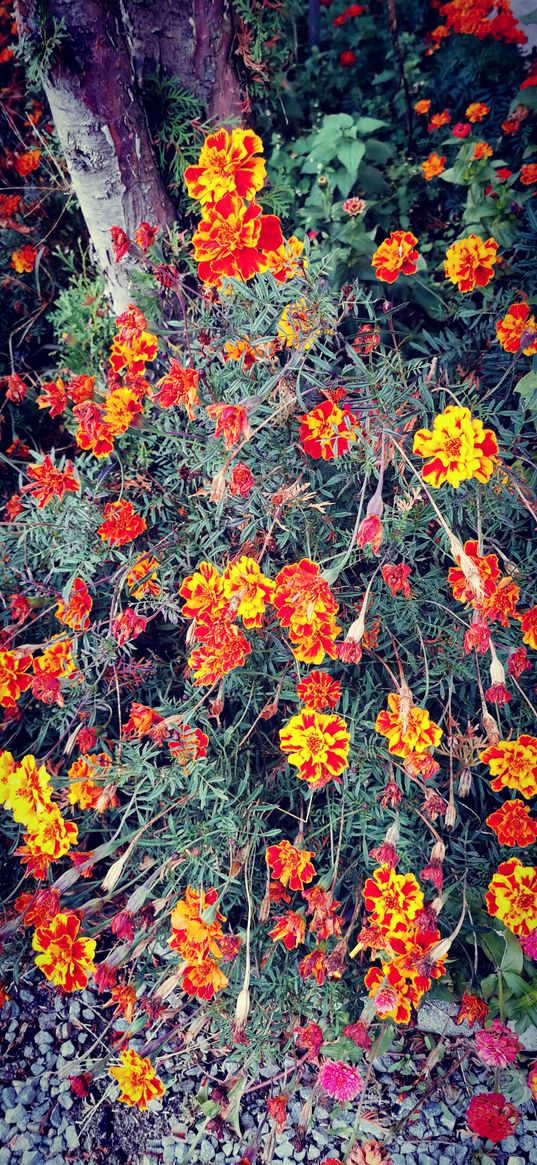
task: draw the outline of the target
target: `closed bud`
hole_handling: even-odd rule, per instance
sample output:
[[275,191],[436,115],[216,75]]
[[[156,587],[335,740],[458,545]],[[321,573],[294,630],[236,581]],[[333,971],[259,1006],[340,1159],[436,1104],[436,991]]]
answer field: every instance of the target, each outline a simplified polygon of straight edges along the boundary
[[467,797],[472,787],[472,776],[469,769],[465,768],[460,772],[458,787],[458,792],[460,797]]
[[446,851],[445,846],[442,840],[438,840],[433,846],[431,852],[431,860],[441,862],[444,860]]

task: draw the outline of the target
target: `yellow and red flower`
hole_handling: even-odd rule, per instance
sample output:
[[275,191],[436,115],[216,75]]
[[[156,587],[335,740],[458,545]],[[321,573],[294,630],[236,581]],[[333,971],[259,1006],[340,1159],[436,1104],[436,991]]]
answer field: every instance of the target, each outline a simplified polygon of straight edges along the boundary
[[[493,554],[482,556],[478,554],[478,540],[467,540],[464,545],[464,553],[475,569],[476,581],[479,585],[483,596],[479,600],[470,577],[470,580],[460,566],[450,568],[448,572],[448,581],[452,588],[454,599],[464,603],[470,603],[474,606],[480,606],[482,602],[487,601],[496,591],[499,578],[499,569],[497,556]],[[460,564],[460,556],[456,560]]]
[[453,243],[447,250],[445,265],[445,277],[457,286],[459,290],[464,293],[472,291],[477,287],[484,288],[494,276],[494,266],[497,261],[498,244],[490,237],[485,242],[481,237],[474,234],[470,235]]
[[455,1018],[455,1024],[461,1024],[466,1021],[470,1026],[477,1024],[482,1025],[489,1012],[488,1004],[478,996],[464,992],[459,1010]]
[[143,374],[147,363],[154,361],[158,351],[158,341],[156,336],[144,330],[136,330],[128,338],[120,332],[113,339],[110,356],[110,364],[113,371],[118,374],[125,370],[132,374]]
[[519,859],[512,858],[500,864],[491,881],[485,896],[488,914],[501,920],[507,928],[517,935],[528,936],[537,928],[537,868],[523,866]]
[[[216,906],[218,896],[216,890],[212,887],[203,892],[187,886],[184,898],[177,902],[172,912],[170,921],[172,930],[169,945],[180,953],[187,963],[195,963],[205,959],[210,955],[220,958],[221,952],[218,942],[222,934],[221,924],[225,919]],[[210,913],[212,918],[208,920]]]
[[431,99],[420,99],[414,104],[414,108],[415,112],[419,115],[425,115],[429,112],[431,105]]
[[315,875],[315,870],[311,860],[313,852],[298,849],[287,840],[281,842],[268,847],[265,854],[267,863],[271,869],[274,878],[279,880],[283,886],[287,886],[294,891],[301,891],[305,884],[311,882]]
[[341,697],[341,688],[339,682],[323,671],[315,670],[297,684],[297,694],[307,707],[316,711],[322,711],[326,709],[334,709]]
[[163,1083],[156,1074],[149,1059],[142,1057],[133,1049],[126,1049],[120,1054],[121,1065],[109,1068],[109,1073],[119,1084],[120,1090],[119,1101],[124,1103],[131,1107],[137,1106],[140,1111],[145,1111],[151,1101],[162,1096],[165,1090]]
[[511,305],[502,319],[497,322],[496,327],[497,338],[504,351],[511,353],[517,353],[522,349],[524,355],[531,356],[537,354],[537,322],[527,303],[519,302]]
[[363,898],[366,909],[371,915],[373,924],[379,925],[385,934],[396,931],[402,925],[405,930],[423,907],[424,903],[423,893],[413,873],[398,874],[391,865],[385,864],[374,871],[373,876],[365,881],[363,892]]
[[522,166],[519,177],[522,184],[528,186],[537,182],[537,163],[529,163]]
[[301,712],[295,715],[279,732],[281,750],[288,756],[289,763],[297,768],[299,778],[308,782],[312,787],[319,788],[323,787],[333,778],[339,778],[347,766],[350,743],[350,737],[345,720],[339,715],[323,713],[305,707]]
[[537,604],[520,615],[520,620],[523,642],[533,650],[537,650]]
[[211,419],[215,419],[215,439],[223,435],[226,449],[231,449],[242,440],[248,441],[251,433],[248,415],[248,411],[244,406],[220,403],[206,406],[207,413]]
[[223,589],[231,611],[242,620],[246,628],[262,628],[267,604],[271,602],[275,583],[262,574],[257,562],[253,559],[243,555],[239,560],[225,567],[222,577]]
[[75,631],[87,629],[90,625],[90,615],[92,608],[92,600],[85,583],[81,577],[77,576],[73,581],[70,591],[68,605],[61,599],[59,600],[56,612],[56,617],[61,623],[70,627]]
[[489,481],[494,469],[494,458],[498,452],[497,439],[492,430],[484,428],[481,420],[471,417],[469,409],[459,406],[448,405],[443,412],[434,418],[433,430],[422,429],[414,434],[413,452],[421,457],[428,459],[422,470],[423,479],[436,488],[447,482],[456,488],[464,481],[474,478],[483,483]]
[[432,115],[428,124],[428,132],[430,133],[450,123],[451,115],[447,109],[443,111]]
[[511,788],[517,790],[527,799],[537,795],[537,738],[524,734],[517,739],[509,741],[501,740],[485,749],[480,755],[479,759],[488,765],[492,777],[491,786],[494,791],[499,791],[504,788]]
[[278,916],[275,920],[275,924],[272,929],[268,932],[273,942],[282,941],[287,950],[291,950],[297,947],[304,941],[305,933],[305,918],[300,914],[293,911],[288,911],[282,916]]
[[491,157],[493,153],[493,150],[487,142],[482,141],[475,143],[472,155],[472,160],[475,161],[485,160]]
[[227,193],[214,204],[207,204],[204,209],[205,215],[201,220],[193,237],[194,257],[198,265],[199,278],[208,285],[219,286],[224,277],[247,281],[257,274],[267,271],[270,262],[268,253],[278,251],[284,242],[279,219],[273,215],[263,215],[261,207],[254,202],[246,206],[237,194]]
[[37,250],[27,243],[23,248],[13,251],[11,257],[11,265],[17,273],[29,273],[33,270],[37,256]]
[[516,799],[504,803],[501,807],[486,818],[486,823],[495,833],[500,844],[512,847],[516,846],[521,848],[534,844],[537,840],[537,819],[530,817],[530,808],[520,800]]
[[189,196],[203,204],[216,202],[227,194],[238,195],[240,199],[251,200],[262,187],[266,176],[265,161],[259,156],[264,151],[261,139],[253,131],[236,128],[230,133],[223,127],[205,139],[197,164],[187,167],[184,177]]
[[97,532],[102,540],[107,542],[112,546],[122,546],[132,541],[147,529],[146,522],[136,510],[130,501],[124,499],[109,503],[104,507],[104,519]]
[[32,945],[37,954],[35,962],[49,980],[67,992],[85,989],[90,974],[95,970],[94,957],[96,946],[95,940],[79,935],[81,923],[77,915],[71,912],[60,912],[47,924],[36,928]]
[[408,580],[411,573],[411,566],[401,563],[395,564],[389,563],[381,567],[381,574],[384,581],[391,591],[394,598],[400,591],[405,599],[411,598],[411,588]]
[[186,599],[182,612],[184,618],[195,619],[197,623],[204,622],[213,622],[221,619],[226,613],[228,609],[228,603],[224,593],[223,580],[216,567],[208,562],[202,560],[198,570],[184,580],[179,590],[179,594]]
[[209,738],[200,728],[193,728],[188,725],[184,724],[174,730],[168,741],[168,746],[173,756],[187,772],[193,762],[206,756]]
[[280,571],[275,580],[273,600],[281,626],[289,628],[290,637],[294,644],[293,649],[296,658],[311,665],[322,663],[325,653],[335,659],[336,653],[334,641],[341,629],[335,621],[338,606],[326,581],[321,574],[319,565],[308,559],[303,559],[296,563],[289,564]]
[[424,177],[426,181],[430,181],[436,177],[442,174],[445,168],[446,156],[442,155],[442,156],[435,152],[431,152],[427,158],[421,163]]
[[54,808],[52,801],[52,788],[49,773],[44,765],[38,765],[33,755],[29,754],[18,764],[14,763],[10,753],[4,753],[10,767],[3,765],[5,775],[3,783],[2,797],[6,810],[12,812],[14,821],[28,828],[33,829],[41,817],[46,817]]
[[141,599],[148,595],[157,597],[160,593],[160,585],[158,581],[157,571],[160,564],[154,556],[147,554],[138,558],[128,572],[126,582],[134,598]]
[[355,427],[356,419],[348,409],[342,409],[332,401],[327,400],[301,417],[299,437],[305,452],[314,459],[332,460],[347,452],[357,435]]
[[195,963],[187,964],[182,971],[182,978],[181,982],[182,990],[188,994],[196,997],[201,1000],[211,1000],[216,992],[225,988],[229,980],[216,962],[212,959],[201,959]]
[[379,734],[387,738],[389,751],[393,755],[407,757],[412,753],[422,754],[430,747],[437,747],[442,736],[442,729],[432,721],[427,710],[413,705],[410,700],[404,700],[399,693],[389,693],[388,698],[389,711],[382,710],[376,718],[375,729]]
[[20,697],[31,686],[31,677],[27,673],[32,664],[32,656],[7,650],[0,652],[0,706],[9,709],[14,709]]
[[184,367],[176,360],[172,359],[170,363],[170,369],[156,384],[158,391],[156,399],[160,407],[167,409],[173,406],[182,405],[191,421],[195,418],[195,411],[199,403],[198,389],[199,377],[198,371],[192,368]]
[[194,682],[196,686],[211,685],[222,679],[233,669],[244,665],[245,659],[251,651],[250,645],[238,627],[225,619],[215,622],[202,624],[196,627],[195,638],[201,641],[201,646],[193,651],[187,662],[194,672]]
[[477,123],[482,121],[487,116],[491,109],[485,103],[479,102],[470,103],[465,112],[466,119],[472,123]]
[[418,239],[409,231],[394,231],[377,248],[372,258],[372,263],[377,279],[391,284],[397,280],[400,274],[411,275],[415,273],[419,256],[418,252],[415,248]]
[[278,321],[276,330],[278,338],[286,347],[307,350],[311,348],[324,331],[319,319],[315,312],[309,308],[305,298],[302,297],[285,307]]
[[39,508],[44,508],[56,497],[61,500],[67,492],[79,492],[80,484],[74,476],[74,465],[72,461],[66,461],[63,471],[53,465],[50,455],[46,454],[41,464],[28,466],[27,473],[31,483],[22,487],[21,493],[29,493],[36,502]]

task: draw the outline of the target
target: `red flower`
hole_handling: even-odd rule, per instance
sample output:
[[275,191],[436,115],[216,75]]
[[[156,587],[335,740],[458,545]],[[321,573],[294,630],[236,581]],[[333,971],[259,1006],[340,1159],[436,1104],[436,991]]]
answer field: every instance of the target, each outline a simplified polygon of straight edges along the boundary
[[356,54],[351,50],[345,50],[340,54],[339,59],[341,65],[346,68],[351,67],[357,62],[357,58]]
[[193,420],[195,416],[195,407],[199,404],[198,391],[199,374],[197,370],[188,367],[184,367],[175,359],[171,359],[169,372],[157,382],[158,393],[156,399],[161,408],[169,408],[176,405],[183,405],[189,418]]
[[305,920],[301,914],[293,911],[287,911],[285,915],[280,916],[275,919],[275,924],[272,929],[268,932],[273,942],[281,940],[286,948],[291,951],[304,941],[305,929]]
[[500,1068],[505,1068],[515,1062],[519,1053],[522,1049],[522,1045],[516,1035],[498,1019],[494,1019],[488,1028],[479,1030],[475,1034],[475,1048],[478,1057],[484,1065]]
[[463,642],[463,647],[466,654],[469,654],[474,649],[480,654],[485,654],[488,650],[490,642],[490,629],[488,623],[484,620],[479,619],[473,622],[465,632]]
[[484,1093],[472,1097],[466,1113],[467,1122],[469,1129],[480,1137],[487,1138],[496,1144],[508,1137],[515,1131],[519,1120],[519,1111],[499,1093]]
[[245,463],[239,462],[233,468],[230,476],[229,489],[231,496],[239,496],[243,498],[248,498],[255,481],[253,474]]
[[491,685],[484,693],[485,700],[500,706],[509,702],[513,698],[503,683],[497,683]]
[[297,693],[302,701],[310,708],[318,711],[322,711],[327,708],[334,709],[341,697],[341,688],[339,682],[330,677],[328,673],[316,670],[311,673],[297,685]]
[[461,123],[456,123],[452,128],[452,135],[456,137],[461,139],[466,137],[471,131],[471,124],[468,122]]
[[419,256],[415,246],[417,239],[410,231],[394,231],[379,245],[372,258],[372,263],[377,279],[390,283],[396,282],[400,274],[411,275],[415,273]]
[[477,996],[464,992],[460,1007],[455,1020],[456,1025],[465,1022],[472,1026],[476,1023],[482,1023],[488,1014],[489,1009],[487,1004]]
[[381,572],[383,580],[390,589],[394,598],[400,591],[406,600],[411,597],[411,589],[408,581],[411,571],[411,566],[400,563],[398,564],[387,564],[381,568]]
[[223,435],[226,449],[230,450],[242,439],[248,441],[251,434],[247,409],[241,405],[215,404],[205,407],[210,418],[216,421],[214,435],[216,439]]
[[504,803],[501,807],[486,818],[486,823],[495,833],[501,845],[523,847],[534,844],[537,840],[537,821],[530,817],[530,808],[522,801],[515,799]]
[[319,1082],[322,1088],[331,1096],[340,1101],[353,1100],[363,1089],[363,1081],[359,1072],[352,1066],[341,1061],[326,1060],[323,1064],[319,1073]]
[[343,1035],[353,1041],[357,1047],[361,1048],[366,1051],[370,1050],[372,1043],[371,1037],[369,1035],[366,1023],[363,1021],[359,1021],[346,1025],[343,1030]]
[[76,492],[80,491],[80,485],[74,476],[74,465],[72,461],[66,461],[64,469],[60,470],[53,465],[50,455],[48,453],[44,458],[42,463],[29,466],[27,472],[31,482],[22,488],[22,493],[28,492],[36,501],[39,508],[44,508],[56,497],[61,500],[67,492]]
[[152,246],[158,233],[159,226],[151,226],[147,221],[142,221],[137,228],[134,234],[134,241],[144,253]]
[[298,1047],[307,1049],[309,1054],[308,1058],[316,1058],[318,1055],[323,1042],[323,1036],[322,1029],[315,1022],[310,1022],[303,1027],[298,1026],[294,1029],[294,1033]]
[[305,452],[314,459],[331,460],[347,452],[352,442],[356,440],[356,432],[354,426],[356,419],[348,409],[342,409],[332,401],[327,400],[300,418],[300,426],[299,437]]
[[97,532],[102,540],[107,542],[112,546],[122,546],[132,541],[147,529],[146,522],[135,510],[131,502],[125,499],[109,503],[104,508],[104,520]]
[[77,1076],[69,1076],[70,1089],[77,1098],[82,1099],[88,1096],[89,1092],[89,1088],[91,1081],[90,1073],[84,1072]]
[[510,675],[517,679],[526,671],[532,669],[532,664],[528,658],[525,648],[521,647],[509,655],[507,662],[508,671]]
[[111,239],[114,252],[115,264],[119,263],[128,251],[130,241],[128,236],[122,228],[117,226],[111,226],[110,231]]
[[134,609],[126,608],[123,612],[114,619],[112,626],[112,633],[118,644],[121,647],[126,643],[135,639],[146,630],[148,618],[137,613]]
[[112,918],[111,925],[111,929],[114,935],[121,939],[126,939],[127,942],[132,942],[135,933],[134,920],[134,916],[131,912],[126,910],[119,913]]
[[247,206],[237,194],[227,193],[214,204],[204,206],[205,217],[201,220],[193,237],[194,257],[198,263],[198,273],[201,281],[217,287],[225,276],[245,281],[269,268],[268,253],[276,251],[285,245],[279,220],[275,215],[263,215],[260,206],[253,201]]
[[380,547],[383,537],[383,528],[381,520],[379,516],[375,514],[371,514],[362,520],[355,537],[356,544],[363,548],[369,543],[374,554],[378,555],[380,551]]
[[21,403],[25,398],[27,394],[27,388],[24,382],[18,374],[15,372],[5,377],[6,385],[6,399],[15,404]]

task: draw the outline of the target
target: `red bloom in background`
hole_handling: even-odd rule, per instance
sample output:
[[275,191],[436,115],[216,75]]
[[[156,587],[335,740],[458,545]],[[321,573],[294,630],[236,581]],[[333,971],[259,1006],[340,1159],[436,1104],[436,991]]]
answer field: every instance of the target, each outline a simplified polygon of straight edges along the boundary
[[305,920],[302,915],[292,911],[287,911],[285,915],[277,917],[273,928],[268,932],[273,942],[281,940],[286,948],[286,949],[291,950],[297,947],[304,941],[305,931]]
[[297,693],[302,701],[310,708],[317,711],[322,711],[327,708],[334,709],[341,697],[341,687],[339,681],[335,680],[326,672],[315,670],[297,685]]
[[525,648],[521,647],[509,655],[507,662],[508,671],[510,675],[517,679],[526,671],[532,669],[532,664],[527,655]]
[[92,608],[92,601],[84,580],[77,576],[73,581],[70,591],[68,605],[64,603],[63,599],[59,600],[56,612],[56,618],[63,624],[69,626],[74,630],[86,630],[90,624],[90,615]]
[[134,234],[134,241],[141,250],[145,253],[153,244],[158,233],[159,227],[150,225],[147,221],[142,221],[137,228]]
[[390,589],[394,598],[400,591],[406,600],[411,597],[411,589],[408,581],[411,571],[411,566],[401,563],[398,564],[387,564],[381,568],[381,572],[383,580]]
[[15,404],[21,403],[25,398],[27,394],[27,387],[19,374],[15,372],[5,377],[6,389],[6,399]]
[[501,845],[523,847],[534,844],[537,840],[537,820],[530,817],[530,808],[522,801],[515,799],[504,803],[501,807],[486,818],[486,823],[495,833]]
[[347,409],[342,409],[332,401],[326,400],[324,402],[300,418],[300,428],[299,437],[305,452],[314,459],[331,460],[348,451],[352,442],[356,440],[356,432],[353,426],[356,420],[352,413]]
[[114,260],[117,265],[127,253],[129,248],[130,241],[128,236],[123,229],[117,226],[112,226],[110,229],[111,240],[114,253]]
[[464,992],[460,1007],[455,1020],[456,1025],[466,1022],[472,1027],[475,1023],[482,1023],[488,1014],[489,1009],[485,1001],[474,995]]
[[345,50],[340,54],[339,59],[341,65],[346,68],[351,67],[357,62],[357,55],[351,50]]
[[383,536],[383,528],[381,520],[378,515],[372,514],[362,520],[355,537],[356,544],[363,548],[370,543],[373,554],[379,554]]
[[56,497],[61,500],[67,492],[76,492],[80,491],[80,485],[74,476],[74,465],[72,461],[66,461],[64,469],[60,470],[53,465],[50,455],[48,453],[42,463],[29,466],[27,472],[31,482],[23,487],[21,492],[30,494],[37,503],[39,508],[44,508]]
[[363,1080],[359,1072],[352,1066],[341,1061],[326,1060],[321,1067],[319,1074],[319,1082],[321,1086],[328,1094],[341,1102],[354,1099],[363,1089]]
[[112,626],[112,633],[117,642],[120,647],[126,643],[135,639],[146,630],[148,618],[138,614],[133,608],[126,608],[123,612],[114,619]]
[[309,851],[299,849],[292,845],[287,839],[280,843],[269,846],[266,851],[266,860],[274,875],[284,886],[289,885],[290,890],[299,891],[303,889],[304,884],[311,882],[316,873],[311,860],[313,854]]
[[17,273],[29,273],[33,270],[37,256],[37,250],[28,244],[22,248],[13,252],[11,258],[11,264]]
[[171,359],[169,371],[157,383],[158,392],[156,399],[161,408],[169,408],[176,405],[183,405],[188,416],[192,421],[195,416],[195,408],[199,403],[198,390],[199,372],[192,368],[184,367],[175,359]]
[[515,1033],[498,1019],[494,1019],[488,1028],[479,1030],[475,1034],[475,1049],[478,1057],[484,1065],[495,1067],[505,1068],[514,1063],[523,1047]]
[[323,1032],[319,1025],[313,1022],[309,1022],[305,1027],[297,1026],[294,1030],[297,1046],[301,1048],[305,1048],[309,1054],[308,1058],[316,1058],[318,1055],[323,1042]]
[[119,546],[124,545],[132,541],[147,529],[145,520],[139,515],[130,501],[123,499],[122,500],[109,503],[104,508],[104,520],[97,531],[101,539],[108,542],[112,546]]
[[230,477],[229,484],[229,491],[232,496],[239,496],[243,498],[248,498],[255,481],[253,474],[245,463],[239,462],[233,467]]
[[452,128],[452,135],[456,137],[461,139],[466,137],[471,131],[471,124],[468,122],[461,123],[456,123]]
[[248,441],[251,434],[247,409],[241,405],[213,404],[206,407],[207,415],[216,421],[214,435],[216,439],[223,435],[226,449],[230,450],[242,439]]
[[472,1097],[466,1113],[466,1118],[469,1129],[481,1137],[490,1139],[495,1145],[511,1135],[517,1127],[520,1113],[501,1093],[484,1093],[479,1095]]
[[13,162],[15,169],[19,176],[24,178],[37,169],[39,165],[42,151],[39,149],[33,149],[15,157]]

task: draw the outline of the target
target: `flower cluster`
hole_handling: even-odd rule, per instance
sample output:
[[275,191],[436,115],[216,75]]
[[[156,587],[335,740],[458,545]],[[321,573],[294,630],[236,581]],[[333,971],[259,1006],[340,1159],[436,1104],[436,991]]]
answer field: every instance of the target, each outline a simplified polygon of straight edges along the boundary
[[170,922],[172,932],[169,942],[170,947],[179,953],[183,961],[180,970],[182,991],[201,999],[211,1000],[214,994],[227,986],[228,980],[218,964],[225,957],[221,939],[225,938],[221,925],[225,919],[216,906],[218,898],[217,891],[212,888],[200,892],[188,885],[184,898],[178,901],[172,911]]

